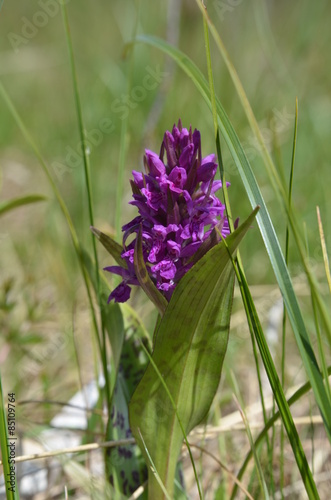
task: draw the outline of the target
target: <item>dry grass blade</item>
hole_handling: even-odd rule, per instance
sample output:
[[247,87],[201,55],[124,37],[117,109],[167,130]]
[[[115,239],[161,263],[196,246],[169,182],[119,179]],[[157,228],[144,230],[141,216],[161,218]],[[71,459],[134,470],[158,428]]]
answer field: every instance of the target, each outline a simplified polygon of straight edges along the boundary
[[320,237],[322,250],[323,254],[323,258],[325,267],[325,271],[329,287],[330,292],[331,294],[331,278],[329,262],[326,245],[323,227],[321,218],[320,213],[319,207],[318,206],[316,207],[317,213],[318,222]]
[[[52,457],[59,456],[65,454],[78,453],[86,451],[91,451],[103,448],[110,448],[114,447],[127,445],[135,443],[135,439],[131,438],[127,439],[115,441],[108,441],[101,443],[92,443],[78,446],[74,447],[66,448],[59,450],[44,452],[45,453],[27,455],[19,457],[16,457],[16,463]],[[2,465],[2,461],[0,461],[0,465]]]
[[253,498],[244,486],[237,478],[229,469],[226,465],[225,465],[213,454],[203,447],[195,444],[190,444],[190,446],[196,448],[200,450],[205,454],[209,456],[225,471],[238,486],[242,491],[250,500],[254,500]]

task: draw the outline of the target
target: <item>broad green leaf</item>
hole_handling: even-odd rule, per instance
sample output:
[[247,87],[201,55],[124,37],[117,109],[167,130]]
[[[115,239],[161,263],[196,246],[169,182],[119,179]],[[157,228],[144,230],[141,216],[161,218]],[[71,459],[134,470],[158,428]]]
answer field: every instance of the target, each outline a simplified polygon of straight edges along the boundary
[[22,197],[3,202],[0,205],[0,216],[9,211],[18,207],[42,201],[44,201],[48,198],[42,195],[28,195],[23,197]]
[[142,245],[142,231],[141,226],[137,236],[135,247],[134,258],[134,266],[136,275],[141,286],[147,295],[157,308],[162,317],[164,313],[168,304],[166,299],[156,287],[149,276],[143,256]]
[[[178,420],[179,418],[187,435],[207,414],[218,386],[227,345],[234,284],[234,272],[228,251],[233,254],[254,219],[258,209],[256,209],[243,225],[226,239],[228,250],[226,247],[223,241],[205,254],[179,282],[157,330],[152,359],[163,379],[161,380],[151,362],[130,403],[130,420],[132,433],[144,452],[142,437],[162,482],[171,496],[173,492],[175,469],[183,438],[183,433]],[[156,500],[164,497],[158,483],[150,471],[149,478],[149,498]],[[171,395],[171,401],[164,386],[166,386]],[[145,451],[146,461],[148,457]]]
[[[263,198],[252,169],[233,127],[219,100],[216,100],[218,119],[218,125],[229,149],[242,179],[249,199],[252,206],[261,206],[257,219],[258,225],[272,265],[278,284],[280,288],[297,343],[308,378],[311,383],[315,398],[320,410],[328,437],[331,439],[331,405],[328,400],[322,376],[307,331],[293,286],[280,246],[279,242]],[[211,107],[210,94],[208,83],[199,69],[185,54],[161,39],[145,35],[139,35],[134,41],[146,43],[159,49],[175,60],[178,64],[192,80],[209,107]],[[324,319],[328,314],[323,314]]]

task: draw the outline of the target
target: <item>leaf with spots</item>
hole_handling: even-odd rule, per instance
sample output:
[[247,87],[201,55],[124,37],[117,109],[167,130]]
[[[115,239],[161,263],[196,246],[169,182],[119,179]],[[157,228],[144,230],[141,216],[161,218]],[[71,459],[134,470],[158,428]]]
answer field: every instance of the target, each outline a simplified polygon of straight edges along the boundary
[[[141,327],[137,324],[129,329],[125,338],[119,364],[119,368],[115,387],[112,399],[112,406],[107,428],[106,440],[118,440],[132,438],[129,422],[128,405],[131,397],[134,391],[142,377],[147,365],[147,357],[142,351],[138,337],[142,335],[137,330]],[[117,491],[128,497],[142,484],[147,480],[147,469],[145,461],[139,448],[135,443],[131,445],[121,446],[106,450],[106,465],[107,475]],[[147,498],[145,493],[140,499]]]

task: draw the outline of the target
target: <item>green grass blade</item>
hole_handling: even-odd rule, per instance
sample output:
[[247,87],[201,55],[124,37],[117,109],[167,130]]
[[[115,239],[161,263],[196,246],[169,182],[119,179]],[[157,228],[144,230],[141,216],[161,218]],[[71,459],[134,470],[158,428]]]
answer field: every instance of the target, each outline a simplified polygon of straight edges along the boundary
[[[68,18],[66,4],[61,2],[61,6],[68,50],[70,64],[76,110],[81,147],[83,160],[85,180],[87,192],[88,206],[90,225],[94,226],[93,206],[92,199],[92,192],[89,168],[89,163],[87,155],[87,142],[85,129],[84,127],[82,111],[76,71],[75,62]],[[95,240],[92,236],[93,251],[96,267],[96,274],[97,284],[99,281],[99,270]]]
[[[284,300],[304,366],[312,386],[316,401],[320,410],[329,439],[331,440],[331,409],[314,352],[311,345],[299,305],[295,294],[290,276],[271,220],[261,193],[250,165],[237,136],[219,100],[217,100],[218,124],[241,176],[249,199],[252,206],[260,205],[260,211],[257,217],[257,221],[278,283]],[[136,38],[136,42],[141,42],[156,47],[173,58],[176,62],[192,80],[206,102],[210,107],[210,95],[207,81],[197,67],[185,54],[158,38],[145,35],[141,35]]]
[[171,500],[172,498],[169,494],[159,475],[156,467],[155,466],[152,458],[147,447],[143,437],[141,434],[140,429],[138,429],[138,432],[146,455],[149,461],[150,465],[150,469],[152,472],[154,476],[162,491],[164,496],[167,500]]
[[330,404],[331,404],[331,390],[329,382],[327,375],[327,363],[325,355],[325,351],[318,318],[318,314],[316,306],[316,301],[313,293],[311,297],[316,332],[318,352],[324,378],[326,389]]
[[228,53],[218,33],[201,1],[199,0],[195,0],[204,18],[208,24],[210,31],[221,54],[227,67],[244,109],[250,125],[257,139],[264,158],[273,174],[271,178],[273,184],[276,189],[284,192],[284,198],[286,198],[284,187],[280,180],[276,169],[271,158],[264,142],[263,137],[256,120],[252,109],[238,75],[231,61]]
[[[224,168],[222,160],[220,144],[220,139],[217,116],[217,108],[213,77],[212,65],[210,48],[208,24],[204,16],[203,18],[206,54],[208,73],[208,77],[211,99],[211,103],[214,127],[214,131],[216,139],[216,146],[221,175],[222,185],[227,216],[231,232],[234,232],[232,213],[229,200]],[[263,393],[256,347],[253,332],[250,330],[257,375],[261,402],[262,406],[264,420],[265,424],[267,420]],[[272,462],[273,450],[270,445],[269,438],[267,435],[267,446],[271,464]],[[239,250],[238,250],[236,259],[243,272],[243,268]],[[274,484],[273,477],[273,471],[271,466],[270,471],[271,486]],[[257,463],[258,474],[260,469],[260,464]],[[263,490],[264,483],[261,480],[261,486]],[[259,478],[261,477],[259,473]]]
[[39,162],[41,167],[45,174],[48,180],[59,205],[67,223],[73,244],[80,267],[81,272],[87,292],[89,304],[91,312],[92,320],[100,350],[101,350],[100,341],[98,333],[98,326],[95,314],[91,292],[87,273],[84,264],[84,259],[75,228],[68,209],[54,180],[47,166],[45,161],[36,144],[27,129],[5,89],[0,81],[0,93],[12,116],[18,127],[21,131],[26,141],[31,148]]
[[[120,146],[119,160],[117,174],[116,196],[115,219],[115,231],[117,241],[121,241],[121,228],[122,206],[124,187],[124,179],[126,155],[128,146],[129,135],[128,134],[128,126],[130,113],[128,113],[121,121]],[[127,83],[126,94],[130,96],[134,71],[134,65],[133,48],[128,57]],[[140,14],[141,0],[137,0],[136,5],[137,12],[132,34],[132,38],[136,37],[138,30],[139,20]],[[125,56],[127,57],[127,52],[125,52]]]
[[11,210],[25,205],[34,203],[42,201],[44,201],[48,198],[42,195],[28,195],[23,197],[22,197],[3,202],[0,205],[0,216],[7,212]]
[[[310,269],[309,264],[305,256],[305,249],[303,237],[299,229],[300,227],[293,212],[288,205],[288,198],[285,187],[280,178],[272,159],[264,142],[263,137],[256,119],[238,75],[232,63],[224,45],[215,27],[209,17],[200,0],[195,0],[208,24],[216,44],[224,60],[236,89],[249,123],[261,149],[263,160],[276,196],[284,207],[288,218],[299,253],[312,293],[315,297],[317,306],[328,337],[329,344],[331,345],[331,319],[322,297],[322,295],[319,291],[316,279]],[[330,440],[331,436],[330,429],[327,430]]]
[[[9,488],[12,486],[6,482],[10,479],[10,468],[15,466],[11,463],[12,459],[9,455],[8,450],[9,450],[8,445],[9,440],[8,433],[7,419],[6,414],[6,409],[4,403],[4,397],[1,378],[1,373],[0,376],[0,446],[1,450],[2,462],[6,492],[6,500],[19,500],[19,496],[16,479],[16,472],[15,475],[15,487],[13,487],[14,491],[10,491]],[[15,440],[15,445],[17,442]]]
[[[67,46],[68,48],[72,79],[78,126],[83,160],[85,181],[87,196],[90,226],[94,227],[94,222],[91,181],[90,176],[89,161],[87,153],[87,145],[86,134],[84,126],[80,97],[74,55],[66,4],[61,2],[61,8],[65,30]],[[107,403],[108,401],[108,410],[110,410],[111,399],[110,392],[110,384],[109,375],[107,367],[107,349],[105,327],[103,321],[104,317],[101,313],[101,339],[99,338],[99,345],[101,346],[100,355],[102,363],[105,380]],[[95,238],[91,234],[93,252],[95,264],[96,292],[100,309],[103,307],[101,300],[99,268],[98,257]],[[99,336],[99,332],[97,329],[95,333]]]
[[316,207],[317,213],[318,225],[319,229],[321,245],[326,276],[329,288],[330,294],[331,292],[331,277],[329,261],[326,245],[323,227],[319,208],[318,206]]
[[241,289],[248,321],[251,329],[253,329],[263,362],[273,393],[278,406],[281,417],[290,442],[297,465],[304,485],[309,498],[318,499],[319,497],[316,486],[305,455],[298,433],[294,424],[292,415],[287,402],[268,346],[264,336],[257,312],[248,287],[246,280],[239,267],[237,274]]
[[[204,34],[206,50],[207,67],[208,73],[208,78],[210,93],[211,98],[210,101],[212,112],[214,129],[216,148],[222,183],[222,188],[226,210],[227,218],[229,223],[230,231],[232,232],[234,231],[234,227],[228,193],[223,164],[221,149],[220,137],[218,125],[217,111],[216,96],[215,92],[211,57],[209,35],[208,25],[204,17],[203,19],[204,29]],[[237,258],[240,262],[240,255],[238,251]]]
[[260,485],[262,496],[265,500],[269,500],[269,495],[261,464],[258,455],[251,431],[248,419],[244,409],[244,403],[240,393],[240,391],[234,374],[231,370],[229,373],[232,386],[234,390],[234,399],[244,424],[249,443],[254,459],[257,474]]
[[[281,417],[280,413],[278,410],[268,421],[266,425],[258,435],[255,440],[255,447],[259,446],[265,438],[268,432]],[[297,390],[287,401],[288,406],[290,407],[299,400],[306,394],[311,390],[311,383],[307,382]],[[253,456],[252,450],[250,450],[247,455],[237,475],[237,478],[240,482],[246,470],[249,463]],[[232,499],[236,498],[236,495],[238,487],[235,483],[231,497]],[[328,375],[331,375],[331,366],[328,366]]]
[[[294,165],[296,148],[297,136],[298,112],[298,99],[296,99],[295,116],[294,132],[292,152],[292,156],[290,172],[290,176],[288,194],[288,199],[289,207],[291,210],[292,195],[293,183]],[[284,389],[285,379],[285,375],[286,343],[286,308],[284,303],[283,307],[282,330],[282,345],[281,368],[281,380],[282,386]],[[283,489],[284,481],[284,430],[282,426],[280,433],[280,455],[281,459],[280,464],[280,484],[281,490]],[[286,266],[288,266],[289,252],[289,228],[288,223],[286,228],[285,247],[285,260]]]

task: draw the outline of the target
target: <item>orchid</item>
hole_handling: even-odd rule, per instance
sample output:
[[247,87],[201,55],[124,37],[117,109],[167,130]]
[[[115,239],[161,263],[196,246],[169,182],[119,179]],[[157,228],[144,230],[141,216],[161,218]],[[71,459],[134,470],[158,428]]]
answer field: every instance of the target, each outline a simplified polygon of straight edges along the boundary
[[[129,299],[131,291],[130,285],[140,285],[134,266],[134,256],[137,236],[140,229],[142,233],[142,253],[149,276],[158,289],[169,301],[178,282],[193,265],[193,257],[201,246],[211,235],[214,228],[218,229],[218,239],[227,237],[230,232],[225,207],[215,194],[222,186],[222,182],[215,179],[217,165],[214,153],[202,158],[200,131],[183,128],[180,119],[177,126],[173,126],[172,132],[165,132],[159,155],[147,148],[144,158],[145,173],[134,171],[131,183],[133,199],[130,203],[138,208],[139,215],[123,226],[123,251],[121,256],[126,266],[108,266],[105,270],[121,276],[123,281],[110,294],[108,301],[125,302]],[[131,235],[135,235],[134,239],[127,243]]]

